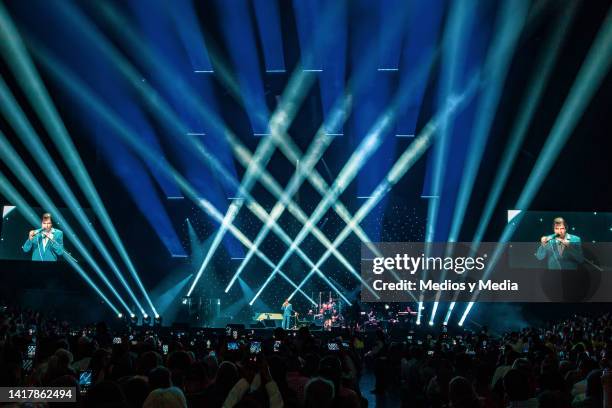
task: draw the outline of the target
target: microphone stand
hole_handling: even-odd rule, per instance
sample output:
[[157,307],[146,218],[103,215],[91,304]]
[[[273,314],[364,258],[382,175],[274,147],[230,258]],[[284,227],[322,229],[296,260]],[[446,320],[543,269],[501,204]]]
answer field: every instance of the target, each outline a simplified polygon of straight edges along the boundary
[[[598,265],[592,260],[587,258],[583,256],[582,255],[583,262],[584,262],[588,264],[595,269],[600,272],[603,272],[604,269]],[[575,249],[571,247],[572,246],[568,244],[566,247],[564,243],[560,243],[560,244],[565,246],[564,250],[568,250],[572,255],[575,255]],[[555,237],[550,239],[549,242],[558,240],[557,239],[558,237],[555,233]]]

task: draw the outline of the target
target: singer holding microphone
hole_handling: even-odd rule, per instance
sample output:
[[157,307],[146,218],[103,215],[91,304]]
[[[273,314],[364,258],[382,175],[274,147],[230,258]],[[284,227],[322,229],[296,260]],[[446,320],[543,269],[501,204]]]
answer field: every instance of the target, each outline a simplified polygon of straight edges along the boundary
[[562,217],[558,217],[553,220],[553,228],[554,234],[541,237],[539,246],[536,253],[537,260],[542,260],[547,259],[548,270],[576,270],[578,266],[584,260],[580,237],[567,233],[567,223]]
[[57,261],[57,257],[62,255],[64,251],[63,242],[63,233],[61,230],[53,228],[52,223],[52,218],[50,213],[44,213],[41,218],[41,228],[36,230],[31,230],[27,239],[22,248],[26,253],[32,250],[32,261],[53,262]]
[[289,301],[289,299],[286,299],[284,303],[282,305],[283,316],[282,327],[283,329],[287,330],[291,327],[290,320],[292,315],[292,311],[293,311],[292,305]]

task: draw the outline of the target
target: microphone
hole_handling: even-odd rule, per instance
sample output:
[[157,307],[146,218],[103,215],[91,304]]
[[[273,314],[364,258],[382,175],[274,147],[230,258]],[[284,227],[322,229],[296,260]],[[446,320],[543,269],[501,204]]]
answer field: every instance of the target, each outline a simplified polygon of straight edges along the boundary
[[546,244],[552,245],[556,242],[557,234],[552,234],[547,236],[548,240]]

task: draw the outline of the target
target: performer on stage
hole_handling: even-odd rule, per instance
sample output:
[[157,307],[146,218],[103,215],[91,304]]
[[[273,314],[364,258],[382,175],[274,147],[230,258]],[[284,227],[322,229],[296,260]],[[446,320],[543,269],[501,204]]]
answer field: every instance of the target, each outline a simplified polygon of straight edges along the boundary
[[292,305],[293,304],[289,303],[289,299],[286,299],[282,306],[283,313],[283,317],[282,328],[285,329],[289,329],[291,325],[290,326],[290,321],[292,314]]
[[558,217],[553,220],[553,226],[554,234],[542,236],[536,254],[537,260],[543,260],[547,257],[547,263],[548,269],[555,270],[575,270],[584,260],[580,237],[567,233],[567,223],[562,217]]
[[62,255],[64,251],[63,242],[63,232],[60,230],[52,227],[52,218],[50,213],[45,213],[42,215],[41,228],[37,230],[31,230],[27,239],[22,248],[24,252],[32,251],[32,261],[54,262],[57,261],[57,257]]

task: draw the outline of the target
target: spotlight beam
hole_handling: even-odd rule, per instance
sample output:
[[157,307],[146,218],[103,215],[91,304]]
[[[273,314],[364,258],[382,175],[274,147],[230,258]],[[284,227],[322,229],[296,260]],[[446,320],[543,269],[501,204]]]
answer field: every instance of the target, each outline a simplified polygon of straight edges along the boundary
[[[181,134],[187,133],[187,129],[181,121],[172,110],[158,95],[152,87],[142,81],[133,66],[123,59],[115,49],[103,39],[102,35],[95,33],[94,37],[97,44],[114,60],[118,62],[118,66],[122,72],[141,94],[145,102],[158,114],[174,127],[181,129]],[[239,185],[232,175],[218,160],[215,156],[209,153],[202,143],[192,138],[180,138],[181,142],[186,143],[187,148],[194,149],[201,156],[203,160],[213,171],[222,175],[224,181],[232,188],[237,189],[239,195],[245,198],[248,203],[248,207],[262,222],[267,223],[269,215],[249,193]],[[243,154],[248,153],[247,149],[239,143],[237,138],[225,127],[221,125],[221,132],[232,147],[237,148],[239,153]],[[230,207],[228,213],[224,218],[225,222],[221,224],[220,231],[224,230],[232,220],[228,215],[234,215],[242,206],[243,200],[235,200]],[[287,246],[291,246],[292,239],[274,222],[273,230]],[[192,98],[198,107],[201,107],[200,111],[208,117],[210,123],[219,123],[219,117],[211,117],[212,113],[204,109],[202,104],[196,98]],[[344,296],[320,270],[319,275],[333,290],[350,303]],[[314,264],[303,251],[299,250],[297,255],[313,268]],[[67,9],[71,18],[80,24],[84,24],[78,17],[77,13]],[[189,293],[191,293],[201,275],[200,270],[191,286]],[[220,239],[214,238],[213,244],[220,243]],[[251,158],[251,163],[257,163],[256,159]],[[351,265],[345,261],[345,265]],[[249,164],[249,168],[254,167]],[[218,231],[217,235],[221,235]]]
[[404,83],[391,105],[385,111],[370,130],[363,141],[356,150],[350,157],[331,187],[319,203],[304,226],[296,236],[289,249],[283,256],[279,262],[277,267],[272,272],[251,301],[251,305],[276,275],[277,269],[283,265],[306,237],[314,225],[318,222],[333,203],[348,186],[368,159],[382,143],[386,132],[390,126],[400,103],[406,100],[407,93],[405,88],[408,81],[404,81]]
[[136,283],[154,314],[158,314],[146,291],[131,260],[91,179],[48,93],[29,56],[18,32],[3,5],[0,2],[0,47],[11,69],[52,140],[57,147],[91,206],[98,215],[100,221]]
[[[330,188],[314,166],[320,158],[333,139],[333,135],[327,134],[325,130],[334,128],[347,119],[353,96],[350,92],[337,100],[327,121],[320,127],[315,136],[315,140],[311,145],[305,157],[284,129],[272,130],[271,137],[267,141],[274,142],[281,151],[295,166],[296,170],[282,196],[275,206],[272,212],[278,219],[288,205],[291,212],[292,197],[306,178],[323,197]],[[375,66],[377,48],[371,47],[366,54],[365,61],[371,61],[360,66],[354,75],[348,88],[354,90],[360,89],[362,84]],[[406,17],[405,13],[397,13],[381,35],[382,44],[386,42],[401,26]],[[348,224],[352,218],[351,214],[340,200],[335,200],[332,207],[344,222]],[[359,225],[355,225],[352,230],[374,253],[379,254],[378,250],[364,231]],[[232,286],[246,265],[252,257],[251,253],[247,254],[226,288],[226,293]],[[256,247],[263,241],[270,228],[266,223],[258,234],[255,241]],[[222,74],[221,78],[231,90],[231,80]],[[361,281],[360,276],[352,266],[348,270]],[[344,261],[338,257],[339,252],[335,250],[334,254],[346,268],[347,266]],[[312,232],[317,238],[316,226],[311,224]],[[251,161],[253,167],[259,164],[259,160],[255,159]],[[261,173],[255,170],[255,182]],[[300,222],[305,223],[302,218],[294,214]],[[319,241],[328,248],[327,242]],[[303,171],[298,171],[298,163]],[[371,287],[365,286],[372,291]],[[271,155],[274,150],[270,150]]]
[[[292,200],[288,200],[283,195],[283,189],[273,177],[269,173],[262,171],[259,180],[264,186],[276,196],[279,200],[268,216],[264,224],[267,231],[275,228],[276,222],[282,213],[286,205],[292,215],[305,225],[308,221],[308,217],[300,207]],[[319,228],[313,226],[312,234],[327,248],[330,249],[339,261],[359,280],[363,282],[360,275],[344,256],[332,246],[332,242],[327,237]],[[262,233],[262,229],[254,242],[254,246],[250,249],[234,275],[225,289],[225,293],[227,293],[242,271],[250,259],[265,237]],[[245,157],[241,155],[236,156],[242,158],[241,163],[245,167],[249,165],[250,161],[250,155]],[[379,295],[368,285],[365,286],[376,296]],[[310,261],[306,261],[312,268],[316,265]],[[291,246],[291,239],[287,244]],[[196,282],[194,281],[194,288]]]
[[[514,208],[524,210],[528,209],[561,151],[598,88],[608,72],[612,63],[612,53],[609,48],[612,43],[612,8],[610,8],[584,60],[543,147]],[[502,245],[498,245],[488,263],[483,279],[487,278],[495,266],[503,249]],[[507,224],[498,241],[501,244],[509,242],[519,221]],[[467,317],[480,291],[475,291],[462,317],[462,322]]]
[[451,302],[447,311],[443,324],[444,325],[446,326],[450,320],[450,317],[454,308],[456,304],[456,302],[452,301],[454,302]]
[[513,126],[499,166],[485,205],[484,210],[472,241],[475,249],[481,242],[494,210],[498,202],[520,148],[526,136],[537,107],[543,94],[557,60],[562,45],[572,23],[578,3],[570,2],[566,6],[556,22],[544,46],[544,51],[539,55],[534,72],[529,81],[528,89],[520,104],[521,109]]
[[0,110],[14,129],[15,133],[30,152],[43,172],[67,204],[81,226],[97,245],[103,257],[117,278],[124,287],[139,310],[144,313],[143,308],[120,271],[97,232],[91,224],[81,206],[59,170],[51,158],[52,157],[20,108],[3,79],[0,77]]
[[[302,54],[303,59],[298,64],[282,96],[281,101],[270,119],[269,126],[272,137],[266,137],[260,143],[250,161],[239,187],[240,191],[249,192],[257,181],[261,173],[272,156],[275,147],[273,137],[279,134],[284,134],[288,129],[308,90],[317,77],[301,68],[312,58],[312,51],[308,50]],[[159,61],[134,31],[130,29],[124,18],[111,6],[107,4],[100,4],[100,12],[125,39],[138,56],[149,62],[155,64]],[[214,58],[214,53],[210,52],[211,58],[215,59],[216,72],[224,85],[238,101],[243,102],[239,87],[218,58]],[[188,293],[192,292],[197,282],[220,244],[226,232],[225,223],[217,232],[205,258]],[[336,14],[340,11],[341,7],[334,4],[325,15],[325,19],[315,34],[314,44],[324,48],[329,41],[323,28],[329,26]],[[208,124],[219,126],[221,122],[215,114],[212,118],[211,113],[205,109],[203,104],[192,95],[192,91],[179,80],[179,84],[204,116],[209,118]],[[242,207],[243,201],[235,201],[229,207],[224,219],[231,223]],[[166,76],[170,82],[175,82],[181,77],[170,73],[163,64],[160,73]],[[225,127],[220,133],[227,136],[232,134]],[[236,144],[234,140],[227,140],[235,151]],[[341,261],[345,267],[349,263]]]
[[[357,224],[361,222],[376,206],[380,201],[417,161],[425,152],[432,143],[436,133],[440,127],[440,123],[445,121],[466,103],[471,97],[476,90],[477,81],[473,80],[470,86],[462,96],[449,98],[444,110],[435,117],[430,120],[413,142],[409,145],[363,205],[359,209],[349,224]],[[338,247],[350,234],[350,225],[344,227],[333,243],[333,247]],[[316,263],[320,265],[328,258],[331,252],[328,250]],[[311,270],[297,287],[302,287],[312,275],[313,271]],[[290,296],[295,296],[295,292]]]
[[132,313],[128,306],[124,301],[87,250],[72,228],[63,217],[59,210],[53,203],[43,188],[24,163],[18,154],[12,147],[3,133],[0,130],[0,158],[9,168],[13,173],[36,199],[40,204],[51,211],[61,224],[66,234],[74,244],[77,249],[115,296],[128,313]]
[[[32,226],[37,226],[41,224],[38,216],[21,195],[17,191],[4,175],[0,171],[0,192],[4,196],[14,205],[16,205],[17,209]],[[116,316],[120,314],[118,310],[114,305],[84,271],[79,265],[69,258],[65,258],[66,260],[86,282],[111,309]]]
[[[37,55],[50,74],[61,83],[87,106],[97,113],[116,131],[118,136],[136,153],[144,160],[157,168],[177,184],[187,197],[195,203],[197,207],[204,211],[215,221],[220,224],[224,224],[224,217],[214,205],[207,200],[199,197],[197,192],[177,170],[163,157],[159,157],[157,153],[140,141],[136,132],[132,129],[110,109],[96,97],[89,87],[49,55],[38,50]],[[228,223],[227,230],[249,249],[253,244],[234,224]],[[265,254],[257,250],[257,255],[271,268],[277,267]],[[280,274],[292,287],[298,287],[284,272]],[[314,305],[318,304],[304,292],[300,290],[300,293]]]
[[[254,156],[244,157],[250,153],[229,130],[225,128],[220,133],[225,135],[235,155],[243,165],[248,164],[246,174],[241,186],[248,192],[254,183],[259,179],[270,192],[278,198],[279,189],[268,181],[274,180],[265,170],[265,164],[273,152],[274,146],[262,142]],[[296,101],[293,95],[304,96],[307,87],[305,74],[298,67],[282,99],[291,101],[292,105],[285,107],[283,101],[272,117],[271,123],[275,123],[279,114],[285,115],[285,125],[272,134],[281,150],[296,166],[302,154],[289,136],[285,133],[302,99]],[[100,9],[103,15],[128,43],[136,55],[141,58],[145,64],[156,64],[159,59],[143,40],[131,29],[124,18],[109,4],[100,4]],[[162,64],[159,72],[170,82],[175,83],[204,117],[209,118],[208,122],[219,127],[222,122],[216,115],[212,114],[193,93],[190,87],[181,82],[180,76],[172,72],[167,66]],[[205,258],[187,294],[192,292],[223,238],[225,229],[223,225],[216,234]],[[224,84],[237,101],[241,101],[240,91],[221,61],[215,59],[216,70]],[[299,207],[288,196],[289,200],[283,199],[284,206],[272,211],[273,217],[278,219],[288,204],[290,212],[303,224],[307,219]],[[307,172],[309,181],[323,196],[329,187],[315,168]],[[401,25],[404,15],[399,14],[382,33],[383,39],[391,36]],[[335,201],[333,208],[347,224],[352,216],[341,202]],[[226,222],[233,220],[242,206],[242,201],[231,203],[225,216]],[[376,254],[378,250],[358,224],[353,230]],[[250,250],[227,287],[227,293],[252,256],[254,250]],[[360,276],[339,251],[333,253],[345,267],[360,280]],[[313,234],[327,249],[332,242],[314,226]],[[357,88],[370,72],[366,69],[370,64],[360,67],[359,81],[354,80],[352,88]],[[335,121],[344,120],[347,115],[340,114],[347,109],[342,107],[340,111],[334,110],[337,114]],[[252,184],[245,179],[252,169],[254,176]],[[263,238],[254,242],[257,248]],[[296,89],[292,84],[301,85],[301,89]],[[268,152],[257,158],[260,151]],[[321,155],[328,144],[322,146]],[[287,107],[292,107],[291,111],[287,112]],[[372,47],[370,55],[376,50]],[[367,59],[374,62],[375,58]],[[337,103],[342,106],[342,100]],[[268,232],[270,227],[265,227]],[[258,164],[263,161],[264,165]]]
[[[444,105],[448,99],[454,92],[456,80],[456,73],[463,60],[463,55],[459,53],[461,36],[472,20],[473,14],[469,10],[465,2],[456,2],[451,4],[449,22],[445,32],[443,41],[442,64],[440,70],[440,89],[438,98],[440,105]],[[428,212],[425,241],[433,243],[440,200],[440,192],[449,146],[449,129],[452,123],[441,122],[438,137],[433,149],[434,167],[433,171],[432,196],[428,203]]]
[[[449,97],[453,94],[456,84],[457,71],[461,69],[466,53],[460,53],[462,33],[468,31],[465,27],[470,27],[474,15],[473,11],[469,10],[465,2],[454,2],[451,6],[448,26],[445,30],[443,42],[443,61],[441,65],[440,81],[441,85],[438,95],[438,103],[443,106]],[[428,201],[428,209],[425,238],[425,242],[434,242],[435,233],[439,211],[442,181],[446,170],[446,164],[449,148],[449,129],[453,125],[449,116],[448,120],[444,120],[440,124],[438,139],[433,148],[433,154],[434,166],[433,171],[432,196]],[[429,324],[433,324],[438,306],[438,302],[435,302]],[[423,307],[423,294],[420,293],[418,304],[419,316]],[[429,256],[430,246],[426,244],[425,251],[425,256]]]
[[483,154],[499,101],[507,73],[510,67],[511,60],[522,29],[527,19],[528,5],[527,1],[504,1],[497,23],[498,27],[489,49],[484,71],[486,78],[487,85],[479,99],[474,127],[462,179],[456,201],[456,205],[448,241],[453,242],[457,241]]
[[[305,226],[309,222],[308,218],[300,214],[295,214],[292,210],[292,198],[307,177],[323,197],[330,188],[314,167],[334,138],[334,136],[327,133],[326,129],[338,127],[347,117],[352,105],[353,95],[349,93],[338,99],[329,115],[327,121],[321,125],[315,136],[315,139],[304,156],[291,140],[284,135],[278,135],[282,137],[278,146],[294,163],[296,167],[295,171],[271,212],[274,221],[279,218],[287,207]],[[332,206],[350,228],[377,256],[380,252],[371,242],[359,225],[350,223],[352,218],[350,213],[339,200],[335,200]],[[349,84],[349,89],[357,89],[369,73],[367,63],[357,71]],[[407,81],[409,87],[420,80],[424,80],[433,58],[430,59],[420,65],[412,82]],[[226,294],[252,257],[250,250],[225,289]],[[350,266],[349,270],[376,298],[380,296],[361,277],[354,267],[346,262]],[[321,232],[321,242],[344,264],[339,252]],[[266,238],[271,225],[265,224],[258,234],[255,240],[255,248]],[[311,223],[311,232],[318,238],[319,230],[315,224]],[[260,181],[265,184],[265,178],[261,177]]]
[[[413,81],[405,80],[401,83],[396,95],[387,109],[370,130],[358,148],[350,157],[329,191],[323,198],[310,216],[308,224],[312,225],[318,222],[333,201],[341,194],[358,172],[360,168],[381,143],[385,133],[391,123],[397,111],[401,109],[411,88]],[[391,188],[391,184],[383,183],[375,190],[374,194],[370,197],[343,231],[351,232],[349,226],[356,224],[356,220],[361,221],[365,215],[370,212],[383,196],[382,192],[387,190],[380,190]],[[282,266],[291,254],[293,248],[300,244],[308,232],[308,228],[303,228],[298,234],[291,248],[281,259],[278,264]],[[396,177],[402,174],[402,170],[395,166],[388,173],[391,183],[396,182]],[[251,302],[252,304],[274,277],[276,270],[272,272]],[[421,143],[416,140],[410,145],[415,149],[429,143],[430,137],[418,138]],[[406,166],[412,166],[412,155],[402,156],[402,163],[407,163]],[[330,255],[329,249],[326,254]]]
[[[483,154],[499,101],[512,56],[524,25],[527,18],[528,6],[526,1],[522,0],[517,2],[505,1],[496,20],[496,29],[487,54],[484,71],[486,77],[487,86],[483,88],[482,94],[478,101],[475,123],[462,179],[456,201],[448,242],[456,242],[461,228]],[[430,325],[434,322],[439,303],[441,292],[437,291],[430,319]],[[435,227],[439,202],[439,198],[434,198],[430,213],[435,216],[431,229]],[[437,174],[437,182],[441,182],[441,175]],[[432,239],[433,229],[427,236]],[[448,254],[452,249],[452,245],[447,248]],[[420,300],[422,305],[423,294],[421,293]]]

